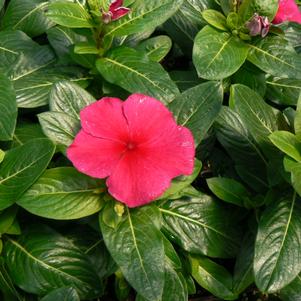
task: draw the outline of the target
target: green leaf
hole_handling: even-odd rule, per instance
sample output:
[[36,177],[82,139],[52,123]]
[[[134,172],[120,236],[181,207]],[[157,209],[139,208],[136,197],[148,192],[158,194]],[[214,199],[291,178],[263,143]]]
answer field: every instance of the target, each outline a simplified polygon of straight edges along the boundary
[[77,43],[74,47],[74,53],[79,54],[96,54],[96,55],[100,53],[100,50],[96,47],[95,43],[87,42],[79,42],[81,43]]
[[235,300],[239,297],[232,292],[232,277],[230,273],[222,266],[217,264],[209,259],[204,257],[194,257],[190,256],[189,258],[191,263],[192,273],[193,278],[198,282],[198,284],[214,295],[224,300]]
[[16,97],[14,89],[11,83],[7,77],[0,73],[0,84],[1,88],[0,93],[0,140],[12,140],[16,124],[17,114],[17,108]]
[[224,201],[243,207],[245,206],[245,201],[248,200],[249,194],[245,187],[242,184],[235,180],[230,178],[214,177],[206,180],[209,187],[212,192],[219,198]]
[[294,49],[284,38],[277,36],[268,36],[263,39],[259,39],[254,45],[249,45],[250,49],[248,57],[249,61],[267,73],[277,77],[284,78],[290,78],[301,79],[301,57],[296,53]]
[[256,285],[261,291],[270,293],[280,290],[292,281],[301,271],[301,212],[300,201],[296,197],[296,192],[291,195],[284,197],[267,208],[260,219],[256,241],[254,261],[254,272]]
[[159,199],[165,199],[173,196],[182,191],[194,181],[198,175],[201,170],[202,166],[202,162],[196,159],[195,160],[193,173],[189,176],[181,176],[174,179],[172,181],[170,186]]
[[300,300],[301,290],[301,275],[299,274],[292,282],[280,291],[280,294],[281,300],[288,301],[298,301]]
[[159,63],[152,61],[144,54],[133,49],[125,47],[120,47],[112,50],[107,53],[107,56],[97,60],[96,65],[97,69],[106,80],[123,88],[132,93],[143,93],[147,95],[152,96],[166,104],[172,100],[179,92],[176,85],[174,83],[170,78],[168,74]]
[[175,98],[169,105],[170,110],[173,112],[178,123],[189,128],[193,133],[196,145],[198,145],[204,138],[211,125],[212,125],[220,110],[222,105],[223,95],[223,89],[219,82],[206,82],[187,90]]
[[266,81],[267,87],[267,98],[278,103],[286,105],[296,105],[298,101],[299,95],[301,92],[301,80],[293,79],[290,78],[284,79],[276,77],[270,77],[272,76],[268,77]]
[[286,154],[291,157],[297,161],[301,162],[301,141],[293,134],[287,131],[276,131],[271,134],[270,134],[269,138],[276,147],[277,147]]
[[76,119],[79,119],[79,114],[80,110],[92,103],[95,102],[95,98],[89,93],[78,85],[74,83],[67,81],[62,81],[53,85],[52,89],[50,94],[49,101],[50,110],[65,113]]
[[211,9],[207,9],[209,10],[205,10],[202,12],[202,16],[208,24],[213,26],[214,27],[223,31],[227,31],[228,30],[227,25],[226,18],[223,14],[218,11]]
[[80,173],[75,169],[71,167],[61,167],[57,168],[46,170],[42,176],[22,195],[16,203],[31,213],[43,217],[62,220],[76,219],[91,215],[99,211],[102,206],[100,192],[103,188],[103,182],[86,176]]
[[78,3],[79,2],[75,3],[63,1],[58,1],[50,4],[46,15],[54,22],[60,25],[65,26],[71,28],[92,28],[93,26],[88,13],[83,6]]
[[53,230],[43,225],[33,225],[16,240],[8,237],[4,247],[4,257],[9,270],[9,274],[17,285],[27,292],[40,295],[44,295],[56,289],[67,286],[71,286],[75,288],[81,299],[91,299],[101,296],[103,289],[102,284],[96,273],[93,266],[86,256],[72,241]]
[[46,16],[44,12],[48,6],[48,1],[42,0],[10,0],[4,16],[2,20],[2,28],[5,29],[20,30],[32,37],[38,36],[42,34],[49,28],[54,25]]
[[170,238],[178,244],[185,250],[192,253],[207,255],[211,257],[217,257],[224,258],[231,257],[237,252],[239,243],[240,235],[238,228],[233,220],[233,216],[227,207],[205,194],[199,193],[198,197],[182,197],[181,199],[168,201],[162,204],[160,208],[163,218],[163,228]]
[[254,281],[253,268],[253,263],[255,243],[255,234],[257,233],[252,233],[248,231],[245,236],[242,242],[241,248],[236,259],[234,270],[233,283],[233,292],[236,294],[240,294],[246,290]]
[[75,289],[71,287],[64,287],[62,288],[57,289],[53,291],[52,291],[41,299],[41,301],[55,301],[59,300],[68,301],[80,301],[80,299]]
[[[227,32],[221,32],[209,26],[205,26],[196,36],[193,51],[193,61],[199,76],[209,80],[216,80],[225,78],[236,72],[246,60],[248,54],[249,48],[244,42]],[[205,48],[204,45],[208,45]]]
[[271,21],[273,20],[277,12],[278,8],[278,0],[244,0],[240,6],[239,9],[239,15],[241,18],[243,23],[248,20],[256,13],[261,16],[267,16],[270,22]]
[[139,294],[148,300],[159,300],[162,294],[164,283],[164,250],[162,236],[156,224],[158,221],[159,215],[153,206],[143,206],[145,207],[130,210],[126,207],[122,220],[116,228],[109,227],[104,221],[104,216],[100,213],[100,225],[104,240],[113,258],[117,263],[126,279]]
[[47,139],[35,139],[19,147],[7,151],[4,160],[0,166],[0,210],[4,209],[10,206],[19,199],[22,194],[34,183],[48,165],[54,153],[54,145]]
[[106,29],[105,38],[109,36],[123,36],[139,32],[153,30],[159,25],[163,23],[175,13],[183,2],[183,0],[151,0],[153,1],[136,0],[130,8],[132,11],[115,22],[112,22]]
[[2,163],[2,161],[3,161],[5,156],[5,152],[4,151],[0,149],[0,163]]
[[196,86],[204,81],[205,80],[199,79],[195,70],[175,70],[170,72],[170,76],[172,79],[177,85],[181,92],[183,92],[188,89],[193,87]]
[[297,162],[289,157],[285,156],[284,160],[283,161],[285,170],[291,173],[291,183],[292,185],[299,195],[300,197],[301,195],[301,163],[299,162]]
[[15,219],[17,211],[16,207],[13,206],[5,210],[0,213],[0,235],[6,233],[13,223]]
[[172,46],[172,42],[170,38],[167,36],[161,35],[146,40],[139,44],[136,48],[137,50],[145,52],[150,59],[156,62],[160,62],[168,53],[170,50]]
[[61,145],[67,148],[73,141],[75,136],[78,132],[80,128],[80,121],[69,115],[65,113],[59,112],[46,112],[38,114],[38,118],[40,123],[43,131],[46,136],[56,144]]
[[265,103],[261,96],[248,87],[240,84],[236,84],[231,86],[230,91],[230,107],[234,108],[241,118],[244,123],[248,128],[250,132],[254,139],[266,153],[271,154],[271,143],[268,137],[272,132],[278,129],[276,116],[272,107]]
[[301,92],[298,99],[296,111],[294,119],[294,126],[296,136],[299,138],[301,137]]

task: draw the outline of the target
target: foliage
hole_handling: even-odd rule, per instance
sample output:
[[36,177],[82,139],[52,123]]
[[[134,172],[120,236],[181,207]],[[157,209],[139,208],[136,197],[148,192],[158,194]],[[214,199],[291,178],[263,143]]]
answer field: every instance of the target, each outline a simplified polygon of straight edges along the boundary
[[[216,0],[127,0],[122,4],[130,11],[115,20],[103,21],[110,7],[110,0],[0,0],[0,301],[98,300],[187,301],[191,296],[208,298],[212,295],[223,300],[239,300],[244,292],[249,297],[293,301],[301,299],[301,125],[301,24],[289,22],[272,26],[267,37],[251,36],[246,24],[256,13],[272,21],[278,9],[278,0],[252,0],[236,1]],[[104,180],[91,178],[78,172],[66,157],[66,151],[80,128],[79,110],[104,96],[125,98],[132,93],[143,93],[162,101],[174,115],[178,123],[189,128],[193,134],[197,148],[194,172],[191,176],[182,176],[173,180],[170,188],[157,200],[146,206],[130,209],[113,199],[108,193]]]

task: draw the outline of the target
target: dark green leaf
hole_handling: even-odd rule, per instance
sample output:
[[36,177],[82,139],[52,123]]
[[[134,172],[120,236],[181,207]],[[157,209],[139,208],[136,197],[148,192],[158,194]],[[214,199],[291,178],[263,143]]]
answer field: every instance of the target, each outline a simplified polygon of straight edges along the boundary
[[157,36],[146,40],[139,44],[136,48],[137,50],[145,52],[150,59],[154,61],[159,62],[167,55],[170,50],[172,46],[172,42],[170,38],[168,36],[160,35],[162,36]]
[[91,215],[99,211],[102,206],[100,193],[103,188],[103,182],[86,176],[80,173],[75,169],[71,167],[61,167],[59,168],[49,169],[27,190],[17,202],[19,205],[33,214],[48,218],[57,219],[75,219]]
[[70,287],[65,287],[57,289],[53,291],[52,291],[41,299],[41,301],[56,301],[60,300],[65,301],[80,301],[79,297],[76,290],[74,288]]
[[78,2],[75,3],[63,1],[52,2],[48,7],[47,16],[54,22],[60,25],[65,26],[71,28],[92,28],[93,26],[88,13],[82,5]]
[[250,49],[248,57],[248,60],[261,69],[267,73],[277,77],[284,78],[292,78],[301,79],[301,57],[296,53],[294,49],[284,38],[277,36],[268,36],[263,39],[259,39],[254,45],[249,45]]
[[131,12],[121,18],[107,27],[105,37],[112,36],[122,36],[131,34],[143,31],[147,31],[155,28],[159,25],[166,21],[170,17],[171,17],[180,6],[184,0],[151,0],[153,1],[136,0],[131,7]]
[[227,32],[221,32],[209,26],[205,26],[198,34],[195,39],[193,50],[193,61],[199,76],[206,79],[215,80],[226,78],[236,72],[245,61],[248,55],[249,47],[241,40]]
[[225,300],[235,300],[239,297],[232,292],[232,276],[223,266],[219,265],[205,257],[192,257],[191,255],[190,259],[192,270],[192,275],[197,282],[204,288],[216,296]]
[[76,119],[65,113],[61,112],[45,112],[38,115],[39,121],[41,125],[43,131],[46,136],[56,144],[61,145],[67,147],[73,142],[75,136],[78,132],[80,128],[80,123],[79,119]]
[[174,83],[170,78],[168,74],[159,63],[152,61],[144,54],[133,49],[125,47],[121,47],[111,50],[107,55],[107,56],[97,60],[96,65],[97,69],[106,80],[114,84],[116,84],[132,93],[143,93],[156,98],[164,103],[170,102],[179,92],[176,85]]
[[301,271],[301,213],[300,200],[296,198],[296,192],[291,195],[284,197],[280,201],[276,201],[266,209],[261,218],[259,224],[255,247],[254,268],[255,281],[258,288],[264,292],[275,292],[289,284]]
[[190,70],[186,71],[182,70],[183,71],[177,70],[170,72],[170,76],[172,79],[177,85],[181,92],[183,92],[188,89],[193,87],[196,86],[204,81],[205,80],[199,79],[195,70]]
[[91,263],[83,252],[68,239],[48,227],[40,225],[34,225],[17,239],[8,238],[4,248],[5,260],[9,269],[9,273],[16,284],[26,291],[35,294],[44,295],[56,289],[66,286],[72,286],[77,292],[82,299],[92,299],[101,295],[103,289],[102,284],[96,273]]
[[51,90],[49,101],[50,110],[65,113],[76,119],[79,119],[79,113],[81,109],[94,102],[95,102],[95,98],[85,90],[78,85],[74,83],[66,81],[62,81],[54,84]]
[[112,228],[105,223],[103,214],[100,215],[100,223],[103,236],[106,244],[113,258],[121,269],[124,276],[134,289],[142,296],[149,300],[159,300],[162,294],[164,283],[164,250],[162,236],[156,224],[159,217],[157,210],[149,205],[141,208],[130,210],[126,207],[124,215],[121,221],[116,228]]
[[53,155],[54,151],[54,145],[47,139],[35,139],[21,146],[8,151],[5,156],[4,160],[0,166],[0,209],[7,208],[20,198],[20,197],[37,179],[42,173],[47,166]]
[[280,291],[280,294],[281,300],[288,301],[298,301],[300,300],[301,292],[301,275],[299,274],[292,282]]
[[16,97],[14,89],[11,83],[7,77],[0,73],[0,84],[1,88],[0,93],[0,140],[12,140],[16,124],[17,114],[17,108]]
[[203,140],[208,130],[213,123],[221,108],[223,97],[223,89],[219,82],[206,82],[187,90],[173,100],[169,105],[170,110],[173,112],[178,123],[189,128],[193,134],[197,146],[202,139]]
[[16,207],[13,206],[5,210],[0,213],[0,235],[6,233],[13,223],[15,219],[17,211]]
[[224,258],[231,257],[237,252],[240,237],[239,230],[233,221],[233,217],[230,210],[219,202],[207,195],[199,193],[199,197],[182,197],[181,199],[168,201],[161,205],[160,210],[163,216],[163,229],[173,240],[187,251],[194,253],[207,255],[213,257],[219,257]]
[[10,0],[4,16],[2,20],[2,28],[7,29],[20,30],[33,37],[40,35],[46,31],[49,28],[54,25],[46,16],[43,12],[47,9],[48,1],[42,0]]

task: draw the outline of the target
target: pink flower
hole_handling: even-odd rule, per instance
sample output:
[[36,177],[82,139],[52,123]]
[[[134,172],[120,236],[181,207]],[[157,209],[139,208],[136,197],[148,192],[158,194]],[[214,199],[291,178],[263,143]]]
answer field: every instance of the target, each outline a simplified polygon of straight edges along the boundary
[[249,29],[249,33],[251,36],[255,36],[260,35],[263,37],[264,37],[268,34],[270,26],[270,24],[268,18],[265,16],[259,16],[256,12],[251,19],[246,23],[246,27]]
[[276,15],[272,23],[276,24],[288,21],[296,22],[301,24],[301,13],[297,5],[294,0],[280,0],[279,3],[279,7]]
[[126,204],[130,207],[134,207],[146,204],[160,196],[170,185],[172,178],[182,175],[192,174],[194,162],[194,142],[192,134],[187,128],[177,125],[171,113],[162,103],[155,99],[141,94],[132,94],[124,102],[117,98],[105,97],[83,109],[80,114],[82,128],[71,145],[67,150],[67,156],[79,171],[95,178],[104,178],[108,177],[106,182],[110,194],[118,200]]
[[109,7],[109,11],[107,12],[102,12],[103,22],[106,24],[114,20],[116,20],[127,14],[130,10],[129,8],[123,7],[122,8],[123,2],[123,0],[113,0],[110,5]]

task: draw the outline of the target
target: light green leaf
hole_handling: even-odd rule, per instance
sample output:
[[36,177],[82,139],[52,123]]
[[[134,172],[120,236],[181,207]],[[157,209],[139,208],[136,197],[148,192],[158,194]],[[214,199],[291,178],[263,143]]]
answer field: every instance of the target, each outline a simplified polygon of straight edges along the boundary
[[0,73],[0,87],[1,85],[0,94],[0,140],[12,140],[16,124],[17,118],[17,108],[16,97],[14,89],[11,83],[8,78],[4,75]]
[[0,166],[0,210],[4,209],[10,206],[19,199],[22,194],[34,183],[48,165],[54,153],[54,145],[47,139],[35,139],[19,147],[7,151],[4,160]]
[[270,134],[269,138],[272,142],[272,143],[286,154],[291,157],[297,161],[301,162],[301,141],[293,134],[287,131],[276,131],[271,134]]
[[224,300],[235,300],[239,297],[232,292],[232,277],[230,273],[222,266],[217,264],[209,259],[204,257],[194,257],[190,256],[189,258],[191,263],[192,275],[194,279],[198,282],[198,284],[214,295]]
[[249,47],[241,40],[227,32],[221,32],[209,26],[205,26],[196,36],[193,51],[193,61],[199,76],[209,80],[216,80],[225,78],[236,72],[245,61],[248,55]]
[[177,87],[171,79],[168,74],[159,63],[152,61],[144,54],[133,49],[125,47],[120,47],[114,49],[107,53],[107,56],[97,60],[96,65],[97,69],[106,80],[123,88],[132,93],[141,93],[152,96],[166,104],[172,100],[179,92]]
[[289,157],[285,156],[284,161],[284,166],[285,170],[291,173],[291,183],[294,188],[299,195],[300,197],[301,195],[301,163],[299,162],[297,162]]
[[170,50],[172,46],[172,42],[170,38],[168,36],[160,35],[162,36],[157,36],[146,40],[139,44],[136,48],[137,50],[145,52],[150,59],[154,61],[159,62],[167,55]]
[[209,10],[205,10],[202,12],[202,16],[208,24],[213,26],[214,27],[223,31],[227,31],[228,30],[227,25],[226,18],[223,14],[218,11],[211,9],[207,9]]
[[174,14],[183,2],[183,0],[151,0],[153,1],[136,0],[130,8],[132,11],[115,22],[112,22],[111,25],[107,26],[106,31],[105,37],[112,36],[122,36],[144,31],[154,30],[157,26],[163,23]]
[[189,128],[193,133],[196,145],[198,145],[204,138],[211,125],[212,125],[220,110],[222,105],[223,95],[223,89],[219,82],[206,82],[187,90],[175,98],[169,105],[170,110],[173,112],[178,123]]
[[71,286],[75,288],[81,299],[93,299],[100,296],[103,290],[102,283],[88,258],[72,241],[53,230],[43,225],[33,225],[23,233],[18,239],[8,238],[4,247],[4,258],[9,269],[9,273],[17,285],[27,292],[40,295],[44,295],[56,289],[67,286]]
[[260,219],[256,241],[254,261],[254,272],[256,285],[261,291],[270,293],[278,291],[290,283],[301,271],[301,213],[300,200],[298,200],[294,191],[294,193],[279,200],[275,200],[275,202],[267,208]]
[[71,28],[92,28],[93,26],[88,13],[83,6],[78,3],[75,3],[63,1],[58,1],[50,4],[46,15],[54,22],[60,25]]
[[99,211],[102,205],[100,194],[101,189],[103,189],[103,182],[86,176],[78,172],[73,167],[59,167],[61,168],[48,169],[21,197],[16,203],[33,214],[48,218],[65,220],[81,218],[95,213]]
[[267,73],[280,78],[286,78],[301,79],[301,57],[295,51],[293,47],[289,45],[288,41],[283,38],[279,36],[268,36],[263,39],[259,39],[254,45],[249,45],[250,49],[248,57],[249,61]]
[[0,235],[6,233],[13,223],[15,219],[17,211],[17,208],[14,206],[11,207],[5,210],[0,213]]
[[160,299],[163,291],[164,283],[164,251],[162,235],[157,227],[158,219],[160,215],[155,208],[149,206],[145,206],[140,208],[130,210],[126,207],[122,220],[115,229],[105,224],[103,213],[100,214],[100,225],[104,240],[113,258],[117,263],[126,279],[139,294],[148,300],[156,300]]
[[38,36],[42,34],[49,28],[54,25],[46,16],[44,13],[48,6],[48,1],[42,0],[10,0],[4,16],[2,20],[2,28],[7,29],[20,30],[32,37]]
[[181,199],[168,201],[160,205],[160,210],[163,217],[163,230],[167,232],[171,239],[181,246],[185,250],[192,253],[203,254],[212,257],[217,257],[224,258],[231,257],[237,252],[239,243],[240,235],[239,230],[233,221],[233,217],[230,210],[226,206],[207,195],[201,193],[194,197],[182,197]]
[[92,103],[95,102],[95,98],[89,93],[78,85],[69,81],[62,81],[53,85],[52,89],[50,94],[49,101],[50,110],[65,113],[76,119],[79,119],[79,114],[80,110]]

